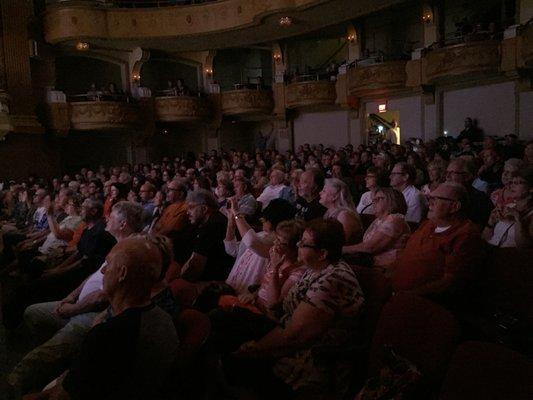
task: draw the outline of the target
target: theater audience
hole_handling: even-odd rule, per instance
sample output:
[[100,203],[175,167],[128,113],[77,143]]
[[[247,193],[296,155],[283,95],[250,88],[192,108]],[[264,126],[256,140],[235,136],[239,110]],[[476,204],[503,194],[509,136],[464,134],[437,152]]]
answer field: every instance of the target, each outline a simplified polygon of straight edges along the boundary
[[104,291],[111,305],[114,317],[90,330],[83,342],[79,355],[63,380],[52,388],[45,398],[65,398],[94,399],[152,399],[159,398],[166,379],[177,356],[179,342],[173,322],[169,315],[153,304],[150,299],[151,288],[159,278],[161,271],[161,259],[157,247],[144,238],[129,238],[118,244],[109,254],[104,269]]
[[473,187],[472,184],[477,172],[475,164],[471,161],[464,158],[456,158],[449,162],[446,173],[446,181],[461,184],[466,188],[468,195],[468,199],[467,208],[462,210],[466,213],[467,218],[476,224],[481,230],[486,224],[493,207],[491,202],[487,195]]
[[[62,300],[31,305],[25,310],[24,315],[25,322],[32,332],[35,338],[44,338],[46,341],[26,355],[10,374],[9,379],[10,384],[26,392],[37,389],[61,374],[63,368],[72,360],[86,334],[91,327],[98,312],[107,306],[107,298],[103,288],[105,262],[101,267],[80,285]],[[138,205],[123,201],[115,204],[107,222],[106,229],[119,243],[132,235],[141,231],[143,226],[143,209]]]
[[468,203],[468,193],[462,184],[454,182],[445,182],[430,194],[428,218],[410,237],[404,249],[400,254],[396,263],[393,276],[393,286],[396,291],[408,291],[415,294],[429,296],[452,296],[463,289],[475,277],[477,265],[483,256],[483,245],[479,231],[473,222],[467,219],[464,205]]
[[258,204],[256,200],[252,194],[251,195],[252,186],[250,181],[243,177],[237,177],[239,176],[233,178],[233,185],[235,193],[235,197],[238,202],[239,212],[247,217],[251,218],[256,215],[258,208]]
[[338,220],[343,226],[345,237],[345,244],[354,244],[360,242],[363,234],[363,228],[361,220],[357,212],[347,185],[339,179],[335,178],[330,178],[325,180],[324,188],[320,193],[320,204],[327,208],[324,218],[332,218]]
[[483,231],[483,237],[489,244],[499,247],[510,247],[531,248],[533,245],[533,167],[518,170],[510,180],[510,201],[502,207],[496,207],[492,212],[486,227]]
[[512,185],[513,178],[523,166],[523,161],[516,158],[512,158],[507,160],[504,164],[503,171],[501,177],[502,187],[492,192],[490,198],[494,206],[501,211],[505,208],[505,206],[513,201],[511,184]]
[[423,195],[427,196],[441,184],[445,181],[446,177],[446,164],[439,160],[434,160],[428,164],[427,169],[429,180],[429,182],[422,187],[421,191]]
[[319,168],[312,167],[307,169],[301,175],[298,188],[298,196],[295,204],[297,211],[296,218],[308,221],[318,218],[322,218],[327,210],[320,202],[320,193],[323,189],[325,177]]
[[188,224],[187,209],[186,199],[188,190],[186,185],[179,180],[172,180],[167,186],[166,200],[168,205],[163,211],[160,218],[156,223],[152,231],[152,232],[157,234],[168,235],[172,232],[178,232],[185,228]]
[[182,278],[192,281],[209,281],[216,280],[220,281],[226,279],[233,263],[233,258],[226,254],[223,242],[226,232],[227,222],[227,218],[218,211],[218,204],[212,192],[204,189],[197,189],[188,193],[187,198],[187,212],[191,223],[195,228],[191,247],[192,253],[188,260],[182,265]]
[[356,209],[359,214],[374,214],[373,201],[373,196],[375,195],[375,191],[380,187],[385,187],[389,185],[389,179],[386,172],[383,171],[375,167],[371,166],[366,170],[365,181],[365,185],[368,190],[367,192],[363,193]]
[[[280,324],[261,337],[241,345],[234,355],[244,361],[239,372],[241,378],[260,382],[263,390],[272,390],[276,378],[293,390],[329,391],[329,395],[333,395],[332,391],[342,391],[342,387],[348,384],[347,377],[350,370],[349,363],[345,363],[341,360],[320,356],[321,350],[326,348],[330,351],[343,348],[346,343],[341,338],[348,339],[353,328],[353,324],[363,302],[363,295],[353,270],[346,264],[340,260],[344,238],[342,225],[336,220],[317,220],[311,222],[306,229],[299,244],[298,259],[309,268],[300,279],[289,291],[283,301],[283,315],[280,320]],[[263,375],[257,376],[258,366],[270,359],[273,376],[269,376],[266,369],[262,369]]]
[[292,196],[291,191],[289,186],[285,185],[285,176],[284,172],[278,169],[273,169],[270,175],[270,180],[269,185],[265,187],[261,194],[257,197],[257,201],[261,203],[263,211],[267,207],[270,202],[275,199],[279,199],[290,200]]
[[[292,219],[295,213],[294,207],[284,199],[273,199],[262,212],[262,232],[256,233],[250,226],[240,211],[236,198],[230,200],[231,207],[228,214],[228,224],[226,236],[224,243],[226,252],[236,259],[235,263],[225,282],[234,289],[236,296],[252,298],[253,294],[249,288],[260,284],[266,271],[266,266],[269,259],[269,251],[273,244],[277,224],[282,221]],[[235,229],[237,229],[242,239],[239,243],[235,237]]]
[[408,222],[420,223],[425,218],[427,210],[427,203],[425,197],[413,184],[416,177],[416,172],[413,166],[404,162],[400,162],[395,164],[390,174],[390,178],[391,186],[403,194],[407,205],[407,210],[405,218]]
[[378,188],[374,196],[374,208],[376,218],[367,229],[364,234],[362,242],[358,244],[343,247],[343,253],[349,254],[366,253],[372,255],[372,266],[384,269],[389,276],[392,268],[394,265],[399,253],[404,247],[411,232],[409,227],[405,220],[405,215],[407,208],[403,195],[395,189],[389,188]]

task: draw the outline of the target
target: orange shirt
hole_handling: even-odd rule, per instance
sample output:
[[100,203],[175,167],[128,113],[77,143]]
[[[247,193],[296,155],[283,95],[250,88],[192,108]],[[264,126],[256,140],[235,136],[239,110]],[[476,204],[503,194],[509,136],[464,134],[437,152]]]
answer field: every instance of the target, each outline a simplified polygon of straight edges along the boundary
[[73,231],[73,236],[71,240],[68,243],[68,247],[76,247],[84,231],[87,226],[85,222],[83,220],[76,228],[74,232]]
[[467,280],[472,277],[479,262],[483,256],[483,243],[477,226],[469,220],[459,221],[442,233],[435,233],[436,224],[432,221],[428,220],[415,231],[407,242],[405,249],[399,255],[393,275],[393,286],[395,290],[412,290],[429,282],[442,279],[445,274],[454,276],[454,280]]
[[186,227],[189,223],[187,212],[187,205],[185,201],[181,203],[174,203],[166,207],[163,212],[160,218],[157,222],[154,228],[154,233],[168,234],[173,231],[179,231]]

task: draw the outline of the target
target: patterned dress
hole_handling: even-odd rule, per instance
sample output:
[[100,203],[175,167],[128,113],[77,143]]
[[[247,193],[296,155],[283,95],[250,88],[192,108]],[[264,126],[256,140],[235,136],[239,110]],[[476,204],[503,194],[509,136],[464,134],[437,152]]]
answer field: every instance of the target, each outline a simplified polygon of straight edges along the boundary
[[283,305],[284,314],[281,320],[282,326],[286,326],[290,321],[294,312],[300,304],[304,302],[333,316],[327,331],[313,343],[310,347],[300,350],[289,356],[280,358],[274,366],[274,373],[280,378],[295,389],[318,385],[323,388],[330,385],[339,390],[339,381],[349,373],[349,366],[336,361],[324,356],[324,351],[334,352],[348,344],[353,332],[356,322],[356,317],[364,300],[363,294],[353,270],[343,261],[319,271],[308,269],[302,277],[291,289],[284,300]]

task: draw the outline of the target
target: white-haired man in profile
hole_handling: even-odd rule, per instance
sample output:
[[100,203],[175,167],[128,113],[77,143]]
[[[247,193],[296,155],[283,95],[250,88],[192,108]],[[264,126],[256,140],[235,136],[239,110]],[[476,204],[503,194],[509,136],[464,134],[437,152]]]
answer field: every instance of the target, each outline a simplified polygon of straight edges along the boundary
[[114,317],[92,328],[85,338],[79,355],[63,379],[53,387],[40,394],[39,399],[121,399],[135,400],[160,398],[160,391],[178,353],[178,338],[171,316],[151,302],[151,289],[161,276],[161,253],[157,246],[145,237],[134,236],[120,241],[111,251],[106,258],[106,264],[103,268],[103,289],[110,303]]

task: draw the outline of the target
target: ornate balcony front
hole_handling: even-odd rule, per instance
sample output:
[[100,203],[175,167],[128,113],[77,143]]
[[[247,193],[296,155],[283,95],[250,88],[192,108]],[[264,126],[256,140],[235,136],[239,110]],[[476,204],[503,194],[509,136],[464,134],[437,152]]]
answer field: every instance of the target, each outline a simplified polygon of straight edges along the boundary
[[348,85],[350,94],[359,97],[368,97],[382,95],[389,95],[395,92],[404,90],[406,85],[406,61],[392,61],[387,62],[362,66],[357,66],[348,70]]
[[240,89],[230,91],[222,92],[221,97],[221,102],[222,114],[230,116],[242,116],[252,118],[264,117],[271,114],[274,106],[271,91],[261,90]]
[[139,116],[139,110],[137,105],[132,103],[113,101],[84,101],[70,103],[70,115],[71,129],[84,131],[95,130],[135,129],[140,127],[141,123]]
[[482,74],[498,73],[500,62],[499,41],[480,41],[441,48],[429,52],[425,57],[425,76],[428,83],[434,83],[452,80],[465,75],[474,76]]
[[156,97],[154,101],[155,103],[155,112],[156,120],[162,122],[193,122],[200,121],[206,118],[207,114],[207,107],[204,101],[200,97],[184,96],[166,96],[164,97]]
[[287,85],[285,89],[286,107],[290,109],[306,108],[329,105],[335,105],[336,96],[335,83],[331,81],[316,81],[312,81],[294,82]]

